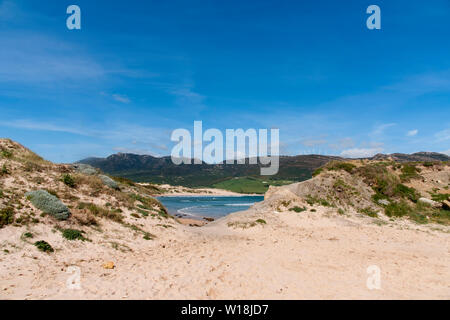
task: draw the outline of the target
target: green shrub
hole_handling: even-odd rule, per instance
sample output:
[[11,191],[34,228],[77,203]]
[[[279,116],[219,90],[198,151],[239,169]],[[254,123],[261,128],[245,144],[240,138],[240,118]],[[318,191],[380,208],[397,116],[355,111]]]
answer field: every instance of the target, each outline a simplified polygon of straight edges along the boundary
[[49,253],[54,252],[54,249],[52,248],[50,244],[45,241],[41,240],[34,243],[35,246],[41,251]]
[[345,212],[342,208],[339,208],[338,211],[338,213],[342,215],[346,213]]
[[396,195],[401,197],[406,198],[414,202],[417,202],[420,197],[420,196],[417,191],[413,188],[410,188],[402,184],[397,184],[394,189],[394,195]]
[[108,210],[102,207],[96,205],[92,203],[86,203],[80,202],[82,203],[79,203],[77,208],[80,209],[86,209],[90,211],[93,215],[112,220],[116,222],[122,222],[124,217],[121,213],[122,211],[118,209],[119,210]]
[[147,232],[145,232],[143,238],[143,239],[148,240],[153,240],[154,238],[155,237],[151,234]]
[[50,215],[59,220],[67,220],[70,216],[70,212],[68,208],[56,197],[50,194],[44,190],[36,190],[38,191],[33,191],[26,193],[27,199],[38,209],[45,213]]
[[62,178],[63,183],[68,186],[72,188],[74,188],[76,186],[74,178],[69,174],[64,174]]
[[258,219],[257,218],[256,223],[265,224],[266,224],[266,221],[262,219]]
[[307,195],[305,199],[306,202],[310,205],[318,204],[322,206],[328,207],[332,207],[333,205],[328,202],[327,200],[317,197],[311,195]]
[[145,210],[141,209],[137,209],[136,208],[137,212],[141,213],[144,217],[147,217],[149,214],[149,212]]
[[318,175],[323,172],[323,168],[319,168],[315,170],[314,170],[312,174],[313,178],[314,177]]
[[120,189],[118,184],[114,180],[109,177],[105,175],[99,175],[99,177],[105,185],[113,189],[118,190]]
[[9,171],[5,164],[4,163],[0,171],[0,175],[5,175],[9,174]]
[[0,210],[0,228],[1,228],[6,225],[10,224],[14,222],[14,209],[11,207],[7,207]]
[[29,232],[27,232],[23,234],[23,237],[28,238],[33,238],[33,234]]
[[448,200],[450,197],[450,195],[448,194],[441,194],[433,193],[435,194],[431,194],[432,200],[442,202],[440,201]]
[[327,166],[328,170],[343,170],[351,174],[356,167],[356,166],[350,163],[346,162],[333,161]]
[[357,211],[363,214],[365,214],[371,217],[378,217],[378,213],[379,212],[375,211],[369,207],[362,209],[360,209]]
[[65,239],[73,241],[74,240],[79,240],[84,241],[88,240],[83,236],[84,231],[82,231],[74,229],[65,229],[63,230],[62,231],[62,235]]
[[399,202],[393,202],[387,206],[385,208],[385,214],[390,217],[401,217],[407,215],[408,215],[413,212],[413,210],[408,204],[406,201],[401,201]]
[[420,177],[421,176],[417,173],[421,171],[413,164],[404,164],[401,170],[402,172],[401,176],[400,174],[400,178],[403,182],[407,182],[411,180],[412,179]]
[[0,156],[2,156],[4,158],[11,158],[12,156],[12,152],[6,149],[2,148],[0,150]]
[[154,207],[158,208],[158,214],[163,217],[165,218],[169,218],[170,216],[168,213],[166,208],[157,200],[153,198],[149,197],[144,197],[138,194],[132,194],[131,197],[132,199],[140,202],[141,203],[138,207],[145,210],[154,210]]
[[293,211],[298,213],[308,210],[304,207],[295,206],[295,207],[289,209],[289,211]]

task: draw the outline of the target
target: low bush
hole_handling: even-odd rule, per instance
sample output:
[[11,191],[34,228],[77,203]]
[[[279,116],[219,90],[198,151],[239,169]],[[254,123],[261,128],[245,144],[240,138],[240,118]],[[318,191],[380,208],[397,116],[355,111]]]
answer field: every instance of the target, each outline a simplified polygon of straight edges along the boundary
[[10,224],[14,222],[14,209],[11,207],[7,207],[0,210],[0,228],[4,227],[6,225]]
[[345,162],[336,161],[332,161],[327,165],[327,169],[330,170],[343,170],[351,174],[356,167],[356,166],[351,163]]
[[1,148],[0,151],[0,156],[4,158],[11,158],[12,156],[12,152],[4,148]]
[[38,191],[33,191],[26,193],[27,199],[38,209],[45,213],[50,215],[59,220],[67,220],[70,216],[70,212],[68,208],[56,197],[50,194],[44,190],[36,190]]
[[289,209],[289,211],[293,211],[298,213],[308,210],[304,207],[295,206],[295,207]]
[[410,188],[402,184],[397,184],[394,189],[394,195],[401,197],[406,198],[414,202],[417,202],[420,197],[420,195],[414,188]]
[[92,214],[95,216],[112,220],[116,222],[122,222],[124,217],[123,216],[120,212],[113,210],[109,210],[91,203],[79,203],[78,205],[78,209],[86,209]]
[[313,178],[314,177],[318,175],[323,172],[324,169],[323,168],[319,168],[315,170],[314,170],[312,174]]
[[155,210],[155,206],[157,210],[159,215],[165,218],[169,218],[170,216],[168,213],[166,208],[159,201],[155,199],[150,197],[145,197],[137,194],[133,194],[132,193],[131,198],[141,203],[141,205],[138,205],[139,208],[152,211]]
[[74,178],[69,174],[64,174],[62,178],[63,183],[68,186],[72,188],[75,188],[76,184]]
[[305,201],[310,205],[318,204],[322,206],[328,207],[332,207],[333,205],[328,202],[327,200],[317,197],[311,195],[307,195]]
[[450,194],[441,194],[433,193],[432,195],[431,193],[432,200],[440,202],[446,200],[450,199]]
[[5,164],[3,164],[1,169],[0,172],[0,176],[9,174],[9,171]]
[[361,209],[359,209],[358,212],[369,216],[372,217],[378,217],[378,212],[369,207]]
[[400,176],[400,178],[403,182],[407,182],[411,180],[412,179],[418,178],[421,176],[417,173],[421,171],[413,164],[404,164],[401,169],[402,173]]
[[35,246],[41,251],[49,253],[54,252],[54,249],[52,248],[50,244],[45,241],[41,240],[34,243]]
[[413,212],[412,206],[411,208],[406,201],[401,201],[399,202],[393,202],[385,207],[385,214],[390,217],[402,217],[408,215]]
[[73,241],[74,240],[78,240],[85,241],[88,239],[83,236],[84,231],[82,231],[74,229],[65,229],[63,230],[62,231],[62,235],[65,239]]

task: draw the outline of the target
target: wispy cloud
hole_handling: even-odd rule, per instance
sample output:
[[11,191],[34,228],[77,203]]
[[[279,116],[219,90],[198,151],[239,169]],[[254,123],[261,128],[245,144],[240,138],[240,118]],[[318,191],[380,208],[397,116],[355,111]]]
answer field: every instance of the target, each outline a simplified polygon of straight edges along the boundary
[[385,123],[387,124],[383,124],[375,126],[375,127],[372,132],[371,135],[376,136],[381,135],[388,129],[396,125],[396,123]]
[[343,157],[352,158],[362,158],[371,157],[378,153],[381,153],[384,149],[380,147],[381,148],[357,148],[349,149],[342,151],[340,155]]
[[51,82],[62,84],[66,81],[91,79],[96,79],[105,75],[106,71],[101,65],[87,55],[83,54],[83,50],[74,48],[74,44],[68,44],[62,41],[57,41],[49,37],[38,34],[14,34],[1,32],[0,35],[0,41],[2,44],[2,49],[0,52],[0,82],[9,82],[32,83],[39,84]]
[[417,135],[419,131],[416,129],[408,131],[406,135],[409,137],[412,137]]
[[78,135],[89,136],[88,131],[81,129],[72,128],[69,126],[64,126],[56,125],[51,123],[39,122],[31,120],[22,119],[24,120],[18,120],[4,121],[0,121],[1,126],[19,129],[32,130],[42,131],[59,132],[69,133]]
[[132,101],[126,96],[117,94],[113,94],[112,96],[114,100],[115,100],[122,103],[128,104]]

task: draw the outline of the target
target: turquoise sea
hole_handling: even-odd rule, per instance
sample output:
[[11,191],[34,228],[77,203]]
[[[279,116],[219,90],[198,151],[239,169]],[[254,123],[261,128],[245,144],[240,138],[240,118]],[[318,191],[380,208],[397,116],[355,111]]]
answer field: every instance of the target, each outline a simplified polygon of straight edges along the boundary
[[234,212],[246,210],[255,203],[263,200],[264,196],[197,196],[180,197],[157,197],[164,205],[168,209],[169,213],[175,216],[179,216],[195,218],[200,218],[207,217],[217,219]]

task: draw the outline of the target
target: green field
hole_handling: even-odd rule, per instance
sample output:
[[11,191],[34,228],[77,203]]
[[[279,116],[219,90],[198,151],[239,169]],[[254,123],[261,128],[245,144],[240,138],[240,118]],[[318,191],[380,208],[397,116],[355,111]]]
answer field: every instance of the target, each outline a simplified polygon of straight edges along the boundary
[[231,191],[239,193],[252,193],[261,194],[265,193],[268,189],[270,185],[278,186],[293,183],[293,181],[283,180],[279,180],[263,179],[251,177],[236,177],[214,184],[213,187],[217,188]]

